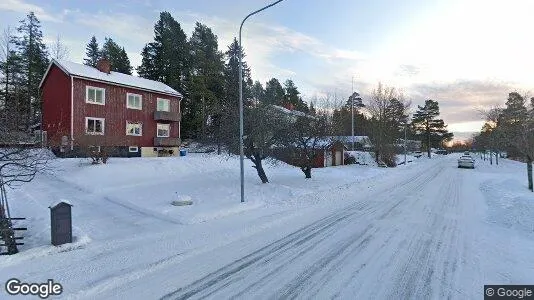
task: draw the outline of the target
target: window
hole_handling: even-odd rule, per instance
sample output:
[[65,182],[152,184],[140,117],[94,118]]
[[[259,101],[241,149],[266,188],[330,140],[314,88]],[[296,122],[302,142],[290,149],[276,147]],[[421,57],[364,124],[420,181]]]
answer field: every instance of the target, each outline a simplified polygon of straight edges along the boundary
[[157,124],[157,137],[169,137],[170,135],[170,125],[168,124]]
[[105,90],[106,89],[88,86],[86,88],[86,102],[94,104],[105,105]]
[[138,147],[136,146],[130,146],[129,148],[129,152],[138,152]]
[[89,146],[88,148],[89,152],[98,153],[102,152],[101,151],[101,147],[99,146]]
[[126,126],[126,135],[138,136],[142,136],[142,123],[130,122],[127,121]]
[[104,133],[105,119],[103,118],[98,118],[86,117],[86,133],[88,134],[103,135]]
[[142,96],[137,94],[135,94],[127,93],[127,108],[141,110],[142,108]]
[[164,99],[158,98],[157,101],[157,111],[165,111],[169,112],[170,110],[170,100],[168,99]]

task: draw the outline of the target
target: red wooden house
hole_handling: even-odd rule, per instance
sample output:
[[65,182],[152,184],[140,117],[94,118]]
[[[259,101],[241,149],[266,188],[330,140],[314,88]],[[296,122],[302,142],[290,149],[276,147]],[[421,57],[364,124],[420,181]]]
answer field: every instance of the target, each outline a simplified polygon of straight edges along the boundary
[[125,74],[110,71],[110,63],[106,60],[99,61],[96,68],[66,61],[52,60],[40,84],[42,103],[42,130],[48,146],[68,156],[80,155],[80,150],[89,147],[105,147],[112,156],[148,156],[177,155],[180,144],[180,123],[181,117],[180,108],[181,94],[163,83]]

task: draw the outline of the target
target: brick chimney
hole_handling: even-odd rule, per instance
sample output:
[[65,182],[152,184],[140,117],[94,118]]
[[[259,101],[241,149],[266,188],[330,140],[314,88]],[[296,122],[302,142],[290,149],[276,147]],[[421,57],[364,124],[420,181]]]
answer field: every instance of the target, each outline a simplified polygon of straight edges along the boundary
[[111,70],[111,64],[109,60],[105,58],[101,58],[97,63],[96,68],[100,71],[105,73],[110,74]]
[[294,108],[293,104],[289,103],[286,103],[282,106],[285,108],[291,111],[295,109]]

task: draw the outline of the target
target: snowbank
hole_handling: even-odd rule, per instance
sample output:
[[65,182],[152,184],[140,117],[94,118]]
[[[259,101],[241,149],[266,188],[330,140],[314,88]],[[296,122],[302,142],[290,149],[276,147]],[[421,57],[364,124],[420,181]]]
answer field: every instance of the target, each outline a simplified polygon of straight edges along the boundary
[[372,166],[377,166],[376,162],[371,152],[359,151],[345,151],[344,153],[350,157],[354,157],[356,160],[356,164]]

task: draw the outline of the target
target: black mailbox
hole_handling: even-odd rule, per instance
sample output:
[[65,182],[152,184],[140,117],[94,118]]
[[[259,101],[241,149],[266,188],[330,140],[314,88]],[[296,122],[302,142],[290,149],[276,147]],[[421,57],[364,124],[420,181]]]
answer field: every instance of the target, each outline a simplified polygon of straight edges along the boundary
[[71,209],[72,205],[68,203],[64,202],[61,202],[49,207],[51,211],[51,242],[53,246],[61,245],[67,243],[72,243],[72,226]]

